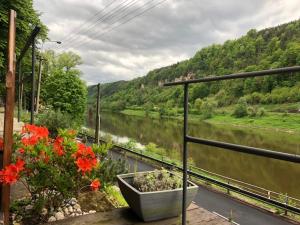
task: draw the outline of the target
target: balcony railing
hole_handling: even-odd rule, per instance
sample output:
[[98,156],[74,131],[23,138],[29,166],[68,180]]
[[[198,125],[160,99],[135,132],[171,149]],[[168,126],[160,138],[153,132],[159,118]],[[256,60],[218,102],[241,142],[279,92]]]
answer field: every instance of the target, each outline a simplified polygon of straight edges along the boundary
[[189,136],[188,133],[188,99],[189,101],[188,93],[189,85],[196,83],[205,83],[215,81],[229,80],[256,77],[260,77],[270,75],[276,75],[280,74],[285,75],[300,71],[300,66],[296,66],[292,67],[287,67],[275,69],[265,70],[259,71],[238,73],[226,75],[218,76],[208,76],[204,78],[198,79],[179,81],[175,82],[165,83],[164,86],[169,86],[184,85],[184,101],[183,105],[184,109],[183,144],[183,190],[182,213],[182,225],[186,225],[186,203],[187,185],[188,167],[187,162],[188,156],[188,152],[187,143],[193,143],[216,147],[231,151],[233,151],[255,155],[270,158],[287,161],[289,162],[300,163],[300,155],[297,155],[286,153],[265,149],[257,148],[249,146],[239,145],[224,142],[220,142],[215,140],[209,140],[201,138]]

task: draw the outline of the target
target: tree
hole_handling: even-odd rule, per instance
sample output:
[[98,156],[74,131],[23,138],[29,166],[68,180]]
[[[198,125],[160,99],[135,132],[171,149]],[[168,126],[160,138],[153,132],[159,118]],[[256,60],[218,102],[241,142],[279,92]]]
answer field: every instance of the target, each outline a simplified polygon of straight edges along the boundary
[[198,98],[204,98],[208,96],[209,94],[209,89],[208,84],[198,84],[193,87],[191,92],[192,92],[191,96],[192,100],[193,101]]
[[82,60],[81,60],[80,56],[72,52],[65,52],[61,54],[57,57],[56,64],[56,66],[61,69],[68,71],[78,65],[82,64]]
[[4,53],[6,52],[7,44],[8,22],[8,14],[10,9],[16,10],[17,14],[17,19],[16,30],[17,34],[16,39],[16,51],[18,55],[21,49],[24,45],[27,39],[35,25],[39,25],[42,28],[40,34],[39,38],[45,39],[47,35],[47,29],[45,25],[41,22],[39,18],[39,14],[34,10],[33,5],[33,0],[9,0],[7,1],[0,1],[0,25],[1,23],[0,30],[0,72],[6,69],[6,56]]
[[[65,67],[57,68],[53,70],[47,79],[42,89],[42,101],[48,106],[54,107],[52,109],[58,110],[69,113],[72,117],[78,121],[82,119],[85,111],[87,99],[87,90],[86,85],[79,77],[80,71],[74,67],[77,65],[75,65],[67,70],[62,69]],[[60,55],[54,59],[60,59]],[[65,58],[69,54],[64,54]],[[74,53],[69,56],[73,57]]]
[[234,109],[233,115],[238,118],[244,117],[248,115],[247,108],[247,103],[245,98],[243,97],[241,98],[240,98],[237,104]]

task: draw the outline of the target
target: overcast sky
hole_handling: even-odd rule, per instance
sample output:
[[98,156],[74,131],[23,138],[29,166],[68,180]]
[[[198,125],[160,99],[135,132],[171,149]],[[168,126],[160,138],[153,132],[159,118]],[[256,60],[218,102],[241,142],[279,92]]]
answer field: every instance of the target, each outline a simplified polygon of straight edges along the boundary
[[[246,33],[250,28],[260,29],[291,21],[300,18],[300,0],[164,0],[119,0],[53,0],[49,1],[41,0],[34,0],[35,9],[41,13],[41,19],[49,27],[49,39],[54,40],[59,40],[63,42],[58,51],[70,50],[78,53],[83,58],[83,63],[80,67],[83,73],[82,78],[89,85],[101,82],[108,82],[120,80],[129,80],[144,75],[150,70],[175,63],[193,56],[197,50],[214,43],[222,43],[228,39],[235,39]],[[54,43],[46,43],[45,48],[56,48]],[[129,22],[124,23],[134,16],[137,16]],[[139,16],[145,9],[150,10]],[[158,2],[162,3],[154,7]]]

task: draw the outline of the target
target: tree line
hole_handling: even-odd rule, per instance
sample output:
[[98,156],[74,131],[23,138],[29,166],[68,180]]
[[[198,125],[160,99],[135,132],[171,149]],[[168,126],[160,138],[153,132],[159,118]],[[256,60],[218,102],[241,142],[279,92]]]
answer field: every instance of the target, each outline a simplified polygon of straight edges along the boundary
[[[181,76],[185,76],[190,73],[194,74],[195,79],[211,75],[220,76],[233,73],[245,71],[247,72],[273,68],[300,65],[300,19],[278,26],[258,31],[254,29],[249,30],[247,34],[235,40],[229,40],[222,44],[215,44],[201,49],[190,59],[165,67],[150,71],[146,76],[137,78],[130,81],[121,81],[102,85],[101,92],[101,98],[102,109],[114,110],[118,111],[126,108],[139,107],[146,109],[158,107],[171,109],[182,106],[183,98],[183,89],[179,87],[166,88],[159,85],[161,82],[172,81]],[[191,85],[190,90],[190,102],[192,107],[197,108],[201,102],[207,105],[215,104],[220,107],[233,105],[238,103],[241,98],[245,98],[246,104],[279,104],[289,102],[296,102],[300,101],[300,74],[270,76],[229,81],[215,82]],[[94,85],[89,88],[89,103],[93,106],[95,102],[95,97],[96,89]]]

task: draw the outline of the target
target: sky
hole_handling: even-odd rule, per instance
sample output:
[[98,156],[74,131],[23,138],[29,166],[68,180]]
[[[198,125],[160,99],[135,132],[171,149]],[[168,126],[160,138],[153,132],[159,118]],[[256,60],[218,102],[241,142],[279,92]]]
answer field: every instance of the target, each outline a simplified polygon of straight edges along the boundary
[[215,43],[222,43],[229,39],[235,39],[247,33],[248,30],[253,28],[258,30],[299,19],[300,15],[300,0],[294,0],[168,0],[53,0],[49,1],[41,0],[34,0],[34,7],[41,15],[41,19],[49,29],[49,39],[62,41],[61,45],[49,42],[44,44],[44,49],[53,49],[58,52],[67,51],[73,51],[80,55],[83,62],[79,67],[82,72],[82,78],[88,85],[111,82],[121,80],[130,80],[137,77],[146,75],[149,70],[173,64],[191,57],[200,49]]

